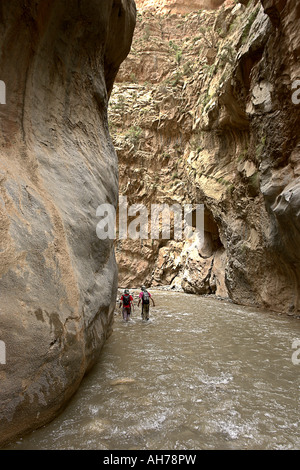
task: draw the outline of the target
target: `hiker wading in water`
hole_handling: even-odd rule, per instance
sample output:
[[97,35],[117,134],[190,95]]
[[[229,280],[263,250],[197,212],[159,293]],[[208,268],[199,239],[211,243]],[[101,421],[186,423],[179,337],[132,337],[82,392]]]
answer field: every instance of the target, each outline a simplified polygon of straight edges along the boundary
[[141,288],[141,292],[139,295],[138,307],[139,306],[141,301],[142,303],[142,311],[141,313],[142,319],[148,321],[149,319],[150,300],[150,298],[154,307],[155,305],[154,301],[150,293],[147,291],[145,286],[142,286]]
[[119,309],[123,305],[122,313],[124,322],[125,321],[129,321],[130,319],[131,309],[134,310],[133,299],[133,298],[130,294],[130,293],[128,289],[125,289],[124,293],[121,298],[120,300]]

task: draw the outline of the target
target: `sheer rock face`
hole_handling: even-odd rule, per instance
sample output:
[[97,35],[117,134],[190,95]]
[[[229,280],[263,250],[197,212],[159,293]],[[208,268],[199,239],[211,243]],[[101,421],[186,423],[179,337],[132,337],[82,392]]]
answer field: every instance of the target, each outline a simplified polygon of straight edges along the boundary
[[181,14],[185,14],[202,9],[207,9],[209,10],[217,8],[225,2],[229,2],[230,0],[171,0],[162,0],[158,2],[157,0],[137,0],[136,3],[138,10],[143,10],[147,9],[161,13]]
[[118,194],[118,172],[116,155],[109,135],[107,123],[107,106],[114,79],[121,63],[129,52],[135,21],[135,3],[131,0],[87,0],[72,3],[67,0],[27,1],[12,0],[0,4],[1,80],[6,84],[6,105],[0,104],[0,339],[6,346],[6,365],[0,365],[0,444],[5,442],[52,419],[76,390],[83,376],[96,360],[106,337],[110,334],[117,289],[117,268],[112,244],[98,239],[96,233],[96,209],[101,203],[108,202],[116,205]]
[[[273,27],[273,33],[267,42],[261,63],[255,67],[256,80],[261,89],[269,88],[269,97],[264,99],[264,104],[260,103],[255,107],[259,112],[252,116],[251,123],[254,132],[262,132],[265,143],[260,164],[261,182],[260,187],[270,219],[269,242],[272,248],[273,255],[278,257],[276,273],[274,277],[283,270],[286,277],[287,286],[292,288],[293,292],[290,299],[290,311],[300,309],[300,158],[300,139],[299,132],[300,110],[300,38],[299,34],[300,20],[300,7],[299,2],[278,0],[262,0],[265,13],[269,16]],[[255,98],[255,92],[252,86],[252,103]],[[268,108],[264,111],[265,104]]]
[[122,241],[116,246],[121,286],[158,285],[163,284],[200,294],[214,293],[229,297],[235,302],[299,315],[300,254],[299,199],[300,156],[299,152],[300,84],[293,88],[300,79],[300,10],[295,1],[264,0],[222,6],[216,11],[197,11],[185,16],[166,17],[144,12],[139,16],[132,52],[120,70],[111,107],[110,118],[120,163],[120,188],[122,196],[127,194],[129,205],[143,202],[150,209],[151,203],[204,203],[206,211],[205,247],[200,248],[196,238],[180,243],[174,241]]

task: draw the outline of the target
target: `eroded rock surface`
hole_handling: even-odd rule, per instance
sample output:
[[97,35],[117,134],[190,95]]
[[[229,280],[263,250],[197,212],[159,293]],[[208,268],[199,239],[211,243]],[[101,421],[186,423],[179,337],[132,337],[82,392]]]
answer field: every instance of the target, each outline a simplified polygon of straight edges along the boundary
[[160,0],[159,2],[156,0],[137,0],[136,3],[138,9],[143,11],[147,9],[154,11],[157,13],[185,14],[196,11],[202,9],[216,9],[225,2],[229,2],[233,0],[166,0]]
[[85,373],[95,362],[106,338],[110,334],[117,289],[117,271],[112,242],[99,241],[96,235],[96,208],[105,201],[117,205],[118,189],[117,158],[109,135],[107,123],[107,105],[114,79],[121,63],[129,52],[135,21],[135,3],[131,0],[87,0],[72,3],[67,0],[29,1],[11,0],[0,4],[1,79],[6,85],[6,104],[0,107],[0,337],[6,347],[6,365],[0,365],[0,444],[51,420],[76,390]]

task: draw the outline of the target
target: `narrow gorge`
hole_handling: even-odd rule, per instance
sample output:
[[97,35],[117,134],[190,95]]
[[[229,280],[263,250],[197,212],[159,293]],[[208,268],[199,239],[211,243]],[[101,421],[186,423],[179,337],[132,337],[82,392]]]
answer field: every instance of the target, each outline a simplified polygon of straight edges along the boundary
[[214,294],[240,304],[256,306],[296,315],[299,310],[299,227],[300,190],[299,143],[299,105],[292,101],[293,85],[300,75],[298,28],[300,24],[299,6],[293,1],[239,1],[218,2],[141,1],[131,53],[122,66],[112,96],[109,115],[109,123],[120,164],[120,195],[128,197],[128,204],[145,203],[149,209],[153,203],[205,204],[205,243],[201,248],[196,236],[180,243],[174,240],[120,240],[116,245],[120,285],[137,287],[142,283],[153,287],[163,285],[197,294]]
[[[196,294],[197,301],[210,297],[214,303],[211,309],[197,303],[210,332],[214,312],[220,314],[223,299],[229,316],[231,305],[235,304],[234,316],[241,312],[241,337],[244,341],[246,317],[238,305],[290,316],[297,325],[300,314],[300,35],[300,5],[294,0],[82,0],[74,3],[64,0],[11,0],[0,3],[0,379],[0,447],[50,422],[61,413],[101,356],[102,349],[112,335],[118,289],[138,288],[143,284],[153,289],[176,291],[184,303],[185,294]],[[150,212],[153,204],[204,205],[204,241],[194,229],[185,240],[169,239],[100,239],[96,230],[99,219],[96,209],[102,204],[109,204],[117,210],[121,197],[126,198],[129,206],[142,204]],[[263,322],[265,342],[267,328]]]

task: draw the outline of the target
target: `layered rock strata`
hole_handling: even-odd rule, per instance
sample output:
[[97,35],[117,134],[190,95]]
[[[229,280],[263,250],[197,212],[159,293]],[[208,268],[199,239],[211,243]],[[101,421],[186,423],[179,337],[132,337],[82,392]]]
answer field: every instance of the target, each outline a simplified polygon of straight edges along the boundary
[[137,9],[141,11],[150,10],[157,13],[164,14],[185,14],[193,12],[202,9],[216,9],[225,2],[228,2],[228,0],[170,0],[162,0],[158,2],[157,0],[136,0]]
[[118,175],[117,160],[107,127],[107,106],[114,79],[121,63],[129,52],[135,22],[136,10],[133,0],[89,0],[70,2],[66,0],[28,1],[11,0],[0,4],[1,81],[6,85],[6,104],[0,106],[0,338],[6,352],[6,364],[0,364],[0,444],[52,420],[76,390],[86,372],[96,362],[106,337],[110,334],[117,290],[117,271],[112,241],[100,241],[96,235],[96,208],[105,201],[116,205],[118,196]]
[[299,195],[299,126],[300,108],[297,100],[292,99],[293,89],[300,77],[299,59],[300,43],[300,13],[295,1],[252,0],[222,5],[217,11],[200,10],[186,15],[157,15],[150,11],[140,11],[132,51],[119,73],[109,119],[120,163],[120,192],[127,196],[129,205],[142,202],[150,209],[153,203],[204,204],[206,221],[205,242],[202,246],[195,235],[179,244],[176,240],[122,240],[117,243],[120,286],[165,285],[200,294],[213,294],[230,298],[237,303],[257,306],[297,315],[299,311],[300,236],[299,217],[300,202]]

